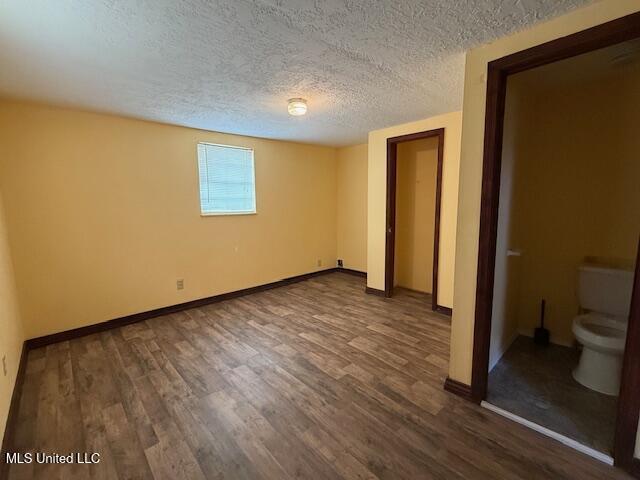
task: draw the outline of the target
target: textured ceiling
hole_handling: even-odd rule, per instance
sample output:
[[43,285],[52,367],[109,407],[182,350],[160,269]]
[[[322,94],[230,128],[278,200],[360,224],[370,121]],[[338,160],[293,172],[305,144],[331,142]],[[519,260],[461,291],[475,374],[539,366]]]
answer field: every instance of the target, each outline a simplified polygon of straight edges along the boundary
[[[217,131],[342,146],[366,141],[368,131],[461,108],[465,50],[585,4],[589,0],[427,0],[423,1],[361,0],[128,0],[1,0],[0,5],[0,94],[43,101]],[[299,96],[309,99],[309,115],[293,119],[286,112],[286,99]]]
[[630,76],[637,78],[640,73],[640,39],[635,39],[610,46],[515,74],[508,78],[509,85],[515,82],[521,89],[541,95],[560,90],[564,90],[589,83],[619,79]]

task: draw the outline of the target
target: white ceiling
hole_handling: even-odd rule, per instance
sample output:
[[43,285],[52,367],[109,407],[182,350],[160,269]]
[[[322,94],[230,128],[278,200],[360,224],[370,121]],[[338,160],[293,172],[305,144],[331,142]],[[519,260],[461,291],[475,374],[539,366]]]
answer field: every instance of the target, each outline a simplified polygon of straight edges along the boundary
[[[367,141],[367,131],[461,109],[465,50],[585,4],[590,0],[427,0],[421,1],[353,0],[1,0],[0,5],[0,94],[218,131],[331,145],[345,145]],[[288,117],[286,99],[299,96],[309,100],[309,113],[304,117]]]

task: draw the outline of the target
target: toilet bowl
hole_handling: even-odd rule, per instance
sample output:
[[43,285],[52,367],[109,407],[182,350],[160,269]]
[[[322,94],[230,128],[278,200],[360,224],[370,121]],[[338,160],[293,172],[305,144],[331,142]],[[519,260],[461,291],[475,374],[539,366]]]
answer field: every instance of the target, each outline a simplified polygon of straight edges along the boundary
[[626,322],[621,319],[617,319],[593,313],[576,316],[573,321],[573,332],[578,342],[583,345],[583,349],[578,366],[574,369],[573,374],[574,379],[586,387],[607,395],[617,395],[619,390],[622,364],[622,357],[624,350],[626,335]]
[[578,292],[580,307],[587,312],[574,318],[572,330],[577,340],[583,347],[578,366],[573,371],[574,379],[586,387],[607,395],[618,395],[628,319],[633,281],[633,271],[590,265],[582,265],[579,269],[579,279]]

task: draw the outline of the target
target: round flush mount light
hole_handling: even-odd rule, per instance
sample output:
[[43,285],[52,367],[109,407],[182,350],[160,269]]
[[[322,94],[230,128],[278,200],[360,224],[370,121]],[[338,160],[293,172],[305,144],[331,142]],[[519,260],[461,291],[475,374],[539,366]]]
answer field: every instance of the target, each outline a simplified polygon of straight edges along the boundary
[[288,113],[293,116],[300,116],[306,114],[307,110],[307,101],[302,98],[293,98],[288,100]]

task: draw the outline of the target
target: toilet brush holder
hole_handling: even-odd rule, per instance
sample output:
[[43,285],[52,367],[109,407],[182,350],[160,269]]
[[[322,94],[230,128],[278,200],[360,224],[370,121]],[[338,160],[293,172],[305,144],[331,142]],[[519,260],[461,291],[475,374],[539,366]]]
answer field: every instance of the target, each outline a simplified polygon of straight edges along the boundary
[[535,328],[534,333],[534,342],[539,345],[547,346],[549,343],[550,335],[549,331],[544,327],[545,307],[545,301],[546,300],[542,299],[541,304],[540,323],[540,327]]

